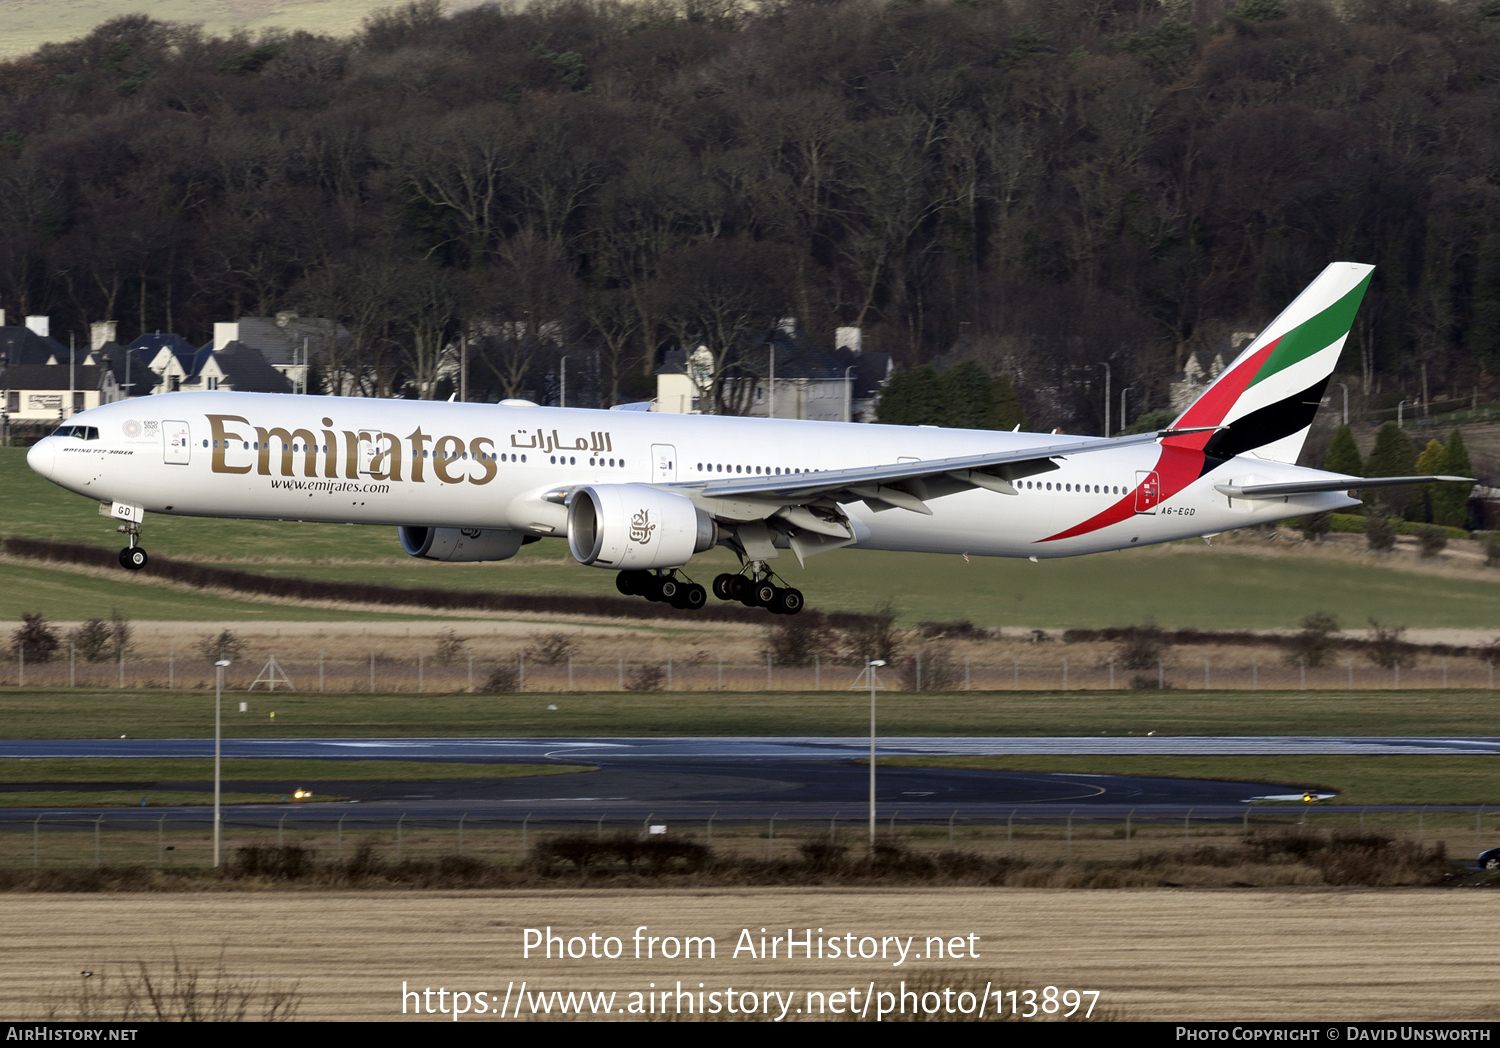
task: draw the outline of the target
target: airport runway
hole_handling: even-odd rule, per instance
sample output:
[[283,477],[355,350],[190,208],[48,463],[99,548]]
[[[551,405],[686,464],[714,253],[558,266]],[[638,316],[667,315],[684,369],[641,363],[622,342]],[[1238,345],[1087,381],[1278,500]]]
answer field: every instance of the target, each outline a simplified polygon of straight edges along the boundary
[[[676,761],[848,760],[869,756],[869,737],[470,738],[224,739],[221,747],[224,757],[465,762],[608,763]],[[1500,737],[1166,736],[1030,737],[878,737],[878,755],[1117,755],[1188,756],[1412,754],[1500,754]],[[118,739],[90,740],[0,740],[0,758],[87,757],[150,758],[212,757],[212,739]]]
[[[715,812],[727,819],[858,817],[868,802],[868,739],[831,737],[779,738],[506,738],[224,740],[225,757],[490,763],[558,763],[586,765],[598,770],[569,775],[480,780],[398,781],[372,780],[319,784],[346,801],[235,807],[228,816],[238,823],[290,818],[299,823],[389,821],[400,813],[417,820],[496,819],[705,819]],[[1086,816],[1121,817],[1131,809],[1146,817],[1240,818],[1247,805],[1264,798],[1290,799],[1313,783],[1252,783],[1127,776],[925,768],[881,768],[877,777],[877,805],[884,818],[1052,818],[1078,811]],[[1224,755],[1293,754],[1500,753],[1500,738],[1225,737],[1025,738],[981,737],[880,738],[879,755],[1077,754]],[[0,758],[122,758],[120,778],[116,783],[58,784],[52,788],[140,790],[147,801],[152,790],[211,789],[210,782],[143,783],[129,774],[130,758],[211,758],[212,740],[0,740]],[[164,808],[106,808],[110,824],[203,817],[202,807]],[[95,817],[85,810],[9,809],[0,814],[0,822],[15,827],[30,820]],[[286,793],[304,783],[225,780],[226,793]]]

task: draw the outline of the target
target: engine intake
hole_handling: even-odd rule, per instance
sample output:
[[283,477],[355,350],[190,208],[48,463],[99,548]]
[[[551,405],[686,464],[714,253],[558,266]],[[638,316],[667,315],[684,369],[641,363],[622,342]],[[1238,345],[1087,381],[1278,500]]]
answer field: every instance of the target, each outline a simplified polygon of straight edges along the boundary
[[642,484],[593,485],[575,490],[568,502],[568,540],[571,553],[581,564],[614,570],[634,570],[681,567],[695,554],[712,548],[717,538],[717,528],[711,517],[685,496]]
[[412,557],[451,562],[473,562],[505,560],[515,555],[529,537],[519,532],[500,529],[470,529],[399,526],[398,534],[403,550]]

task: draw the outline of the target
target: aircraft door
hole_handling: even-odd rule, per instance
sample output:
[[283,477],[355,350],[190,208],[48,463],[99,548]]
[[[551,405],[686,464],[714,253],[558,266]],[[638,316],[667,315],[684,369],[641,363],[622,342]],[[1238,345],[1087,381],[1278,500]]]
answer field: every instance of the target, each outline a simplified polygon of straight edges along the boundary
[[1160,498],[1159,474],[1154,471],[1137,471],[1136,502],[1135,513],[1140,514],[1154,514]]
[[186,421],[163,421],[162,426],[164,458],[164,464],[190,464],[190,429]]
[[361,428],[358,432],[358,472],[363,476],[371,474],[375,456],[382,446],[382,426]]
[[674,482],[677,478],[675,458],[675,446],[658,444],[651,447],[653,466],[653,482]]

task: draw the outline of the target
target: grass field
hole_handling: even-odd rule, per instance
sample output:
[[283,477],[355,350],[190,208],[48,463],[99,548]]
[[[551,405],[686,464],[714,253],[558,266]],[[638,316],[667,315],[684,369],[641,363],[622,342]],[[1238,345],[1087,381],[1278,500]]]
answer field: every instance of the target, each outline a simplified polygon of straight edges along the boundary
[[[1290,628],[1313,610],[1339,611],[1352,626],[1369,617],[1414,627],[1500,628],[1500,576],[1454,564],[1427,568],[1399,558],[1376,562],[1350,553],[1228,539],[1210,548],[1197,541],[1090,557],[1042,562],[843,550],[812,558],[802,571],[789,556],[775,563],[817,609],[866,611],[890,600],[904,623],[966,619],[987,627],[1102,627],[1154,620],[1167,628]],[[559,539],[527,545],[515,559],[497,564],[436,564],[404,558],[391,528],[152,517],[146,523],[142,542],[151,552],[239,566],[262,572],[396,585],[534,593],[614,594],[613,574],[573,564]],[[293,609],[151,585],[126,575],[98,577],[39,563],[0,563],[0,619],[38,610],[51,619],[74,621],[117,607],[130,619],[256,619],[279,618],[351,618],[357,612]],[[89,500],[72,495],[30,473],[22,449],[0,449],[0,533],[117,548],[122,540]],[[717,550],[694,560],[689,574],[704,580],[735,565],[728,551]]]
[[[1485,736],[1495,734],[1494,692],[1451,690],[1320,691],[1016,692],[883,693],[879,702],[880,735],[1000,735],[1026,737],[1061,735],[1348,735]],[[586,737],[867,735],[869,695],[856,691],[813,692],[450,694],[277,693],[275,720],[256,714],[238,714],[226,699],[225,734],[240,738],[495,736],[582,736]],[[8,738],[202,738],[212,735],[213,702],[210,691],[85,689],[26,690],[0,687],[0,721]]]
[[1500,804],[1500,760],[1487,756],[1418,755],[1352,756],[1153,757],[1119,756],[1041,757],[896,757],[879,759],[880,765],[1146,776],[1277,783],[1337,792],[1336,805],[1432,804]]

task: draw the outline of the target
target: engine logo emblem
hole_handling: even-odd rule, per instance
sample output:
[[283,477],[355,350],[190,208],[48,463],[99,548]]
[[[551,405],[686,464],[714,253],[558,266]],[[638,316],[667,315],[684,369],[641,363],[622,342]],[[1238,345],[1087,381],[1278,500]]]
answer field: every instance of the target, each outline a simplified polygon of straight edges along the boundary
[[630,537],[633,542],[644,545],[649,543],[656,525],[649,522],[649,510],[643,509],[633,515],[630,530]]
[[482,531],[478,529],[460,529],[460,533],[463,537],[471,539],[477,539],[482,533]]

